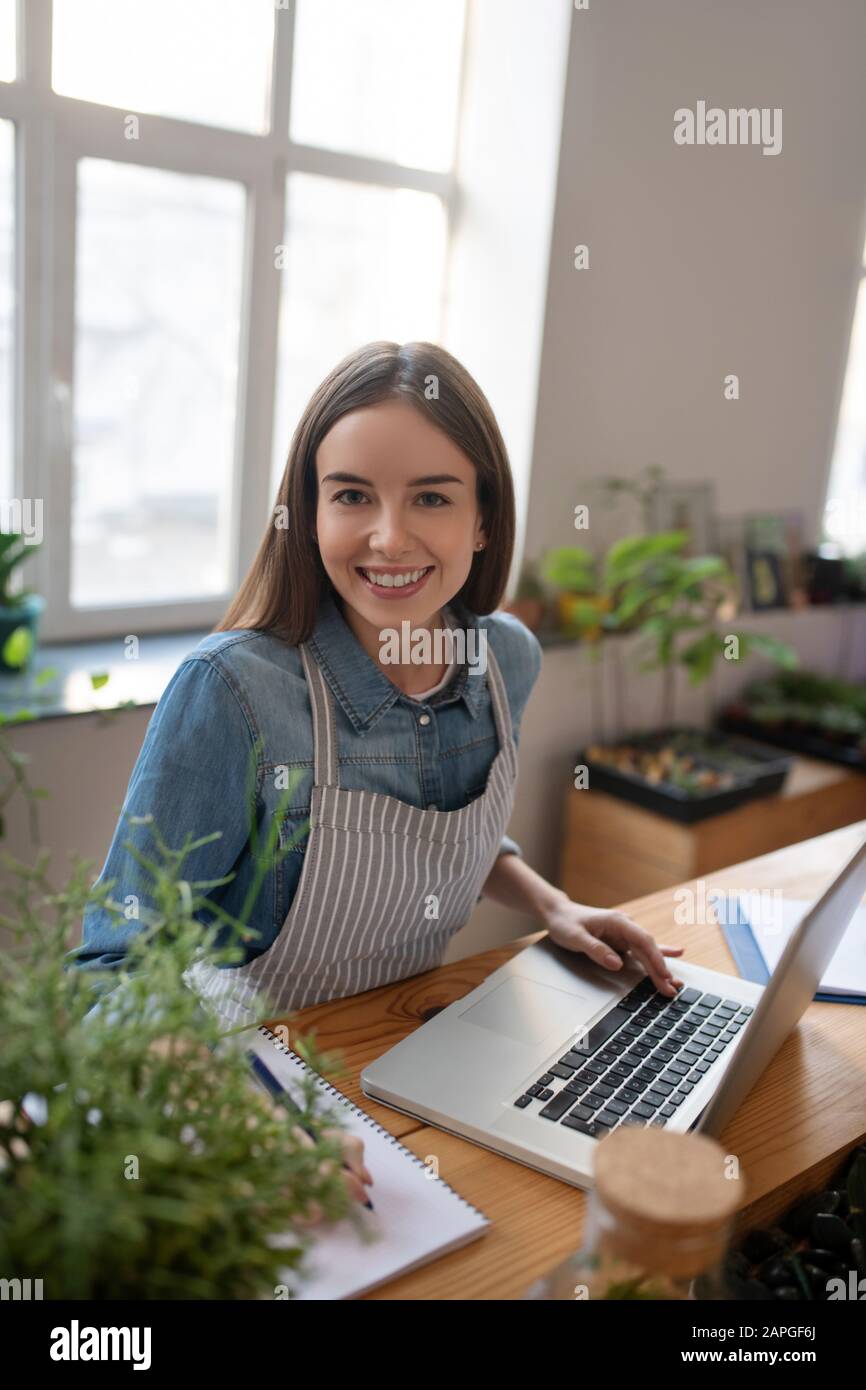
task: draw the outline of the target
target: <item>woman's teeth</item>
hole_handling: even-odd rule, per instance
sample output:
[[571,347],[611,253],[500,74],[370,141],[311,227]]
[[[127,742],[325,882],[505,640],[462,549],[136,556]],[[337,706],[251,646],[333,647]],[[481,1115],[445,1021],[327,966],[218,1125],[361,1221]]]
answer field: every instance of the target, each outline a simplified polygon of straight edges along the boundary
[[364,569],[360,571],[369,581],[382,587],[401,587],[417,581],[432,567],[427,567],[403,574],[378,573]]

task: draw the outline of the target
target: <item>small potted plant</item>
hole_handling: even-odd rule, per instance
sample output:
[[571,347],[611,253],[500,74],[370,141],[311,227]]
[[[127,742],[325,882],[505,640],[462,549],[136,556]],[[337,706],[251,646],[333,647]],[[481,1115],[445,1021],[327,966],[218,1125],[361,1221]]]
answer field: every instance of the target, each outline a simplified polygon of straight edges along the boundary
[[565,636],[595,642],[601,635],[601,617],[609,606],[607,597],[598,593],[595,557],[587,550],[580,547],[558,547],[546,553],[542,567],[543,576],[556,588],[556,601],[560,632]]
[[0,674],[19,673],[28,669],[37,641],[39,624],[45,604],[44,598],[27,588],[12,592],[10,583],[14,570],[41,547],[41,541],[29,545],[22,534],[15,532],[1,532],[0,537]]
[[866,691],[863,686],[816,673],[784,670],[770,678],[752,682],[723,712],[720,723],[724,729],[762,738],[766,741],[807,755],[858,768],[866,768]]
[[[569,612],[571,624],[599,650],[603,641],[615,651],[613,691],[618,742],[606,743],[602,730],[603,705],[596,680],[592,689],[597,736],[578,759],[588,769],[590,785],[686,822],[729,809],[747,796],[777,790],[788,770],[788,761],[767,749],[744,740],[732,741],[699,729],[679,729],[675,723],[676,671],[682,666],[693,686],[707,680],[733,637],[739,658],[757,650],[780,664],[794,665],[797,656],[789,646],[771,637],[746,633],[720,633],[716,626],[717,614],[730,593],[734,578],[724,560],[716,556],[689,556],[682,554],[689,537],[684,531],[625,538],[612,546],[599,566],[590,567],[585,551],[570,563],[586,587]],[[621,648],[614,639],[630,633],[639,635],[649,652],[640,669],[662,671],[660,726],[658,732],[628,736],[624,728],[624,674]],[[569,576],[568,567],[559,559],[547,572]]]

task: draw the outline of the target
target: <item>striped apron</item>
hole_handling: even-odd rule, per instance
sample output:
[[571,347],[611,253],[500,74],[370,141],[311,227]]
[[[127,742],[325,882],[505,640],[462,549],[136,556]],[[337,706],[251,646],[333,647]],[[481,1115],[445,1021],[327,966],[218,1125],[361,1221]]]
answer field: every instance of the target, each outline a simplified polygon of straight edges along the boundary
[[335,718],[331,693],[307,644],[300,646],[312,708],[314,739],[314,770],[309,833],[298,887],[278,936],[264,953],[243,966],[218,968],[200,961],[185,974],[188,982],[229,1027],[250,1024],[328,1000],[350,996],[441,965],[449,939],[464,926],[494,864],[511,815],[517,774],[517,757],[506,690],[492,648],[487,646],[487,676],[499,744],[483,793],[466,806],[450,812],[417,808],[391,796],[340,787]]

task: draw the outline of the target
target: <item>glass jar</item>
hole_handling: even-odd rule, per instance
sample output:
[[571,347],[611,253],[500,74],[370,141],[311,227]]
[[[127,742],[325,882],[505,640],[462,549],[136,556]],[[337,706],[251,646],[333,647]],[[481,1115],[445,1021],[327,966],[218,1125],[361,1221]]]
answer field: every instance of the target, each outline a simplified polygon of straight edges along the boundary
[[703,1135],[666,1132],[658,1128],[624,1127],[600,1141],[596,1152],[595,1185],[589,1196],[583,1244],[579,1250],[531,1286],[523,1298],[537,1300],[645,1299],[649,1300],[730,1299],[723,1269],[732,1217],[743,1196],[743,1179],[728,1177],[723,1149],[713,1140]]

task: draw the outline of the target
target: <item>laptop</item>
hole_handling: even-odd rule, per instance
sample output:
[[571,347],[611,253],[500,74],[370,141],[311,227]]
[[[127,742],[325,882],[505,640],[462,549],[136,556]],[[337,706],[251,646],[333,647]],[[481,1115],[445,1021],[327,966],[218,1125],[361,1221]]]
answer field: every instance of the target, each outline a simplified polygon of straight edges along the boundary
[[360,1080],[364,1095],[576,1186],[591,1189],[597,1141],[623,1123],[719,1134],[799,1021],[866,890],[866,840],[793,932],[767,984],[761,985],[677,959],[674,967],[684,984],[675,997],[661,994],[640,966],[628,964],[614,974],[545,939],[523,950],[465,997],[453,1003],[363,1070]]

